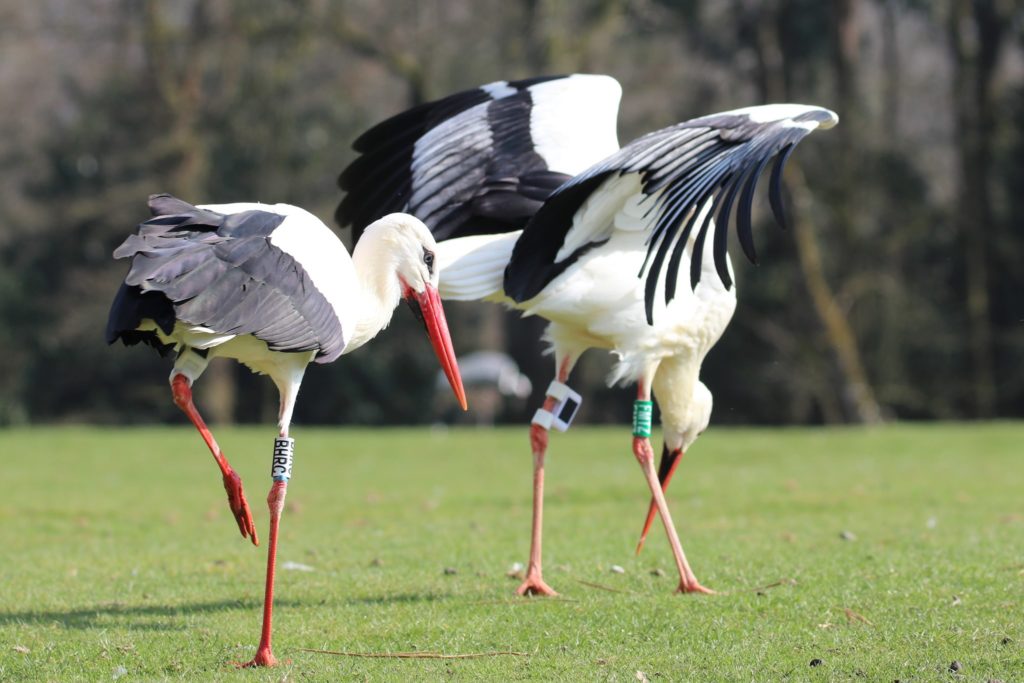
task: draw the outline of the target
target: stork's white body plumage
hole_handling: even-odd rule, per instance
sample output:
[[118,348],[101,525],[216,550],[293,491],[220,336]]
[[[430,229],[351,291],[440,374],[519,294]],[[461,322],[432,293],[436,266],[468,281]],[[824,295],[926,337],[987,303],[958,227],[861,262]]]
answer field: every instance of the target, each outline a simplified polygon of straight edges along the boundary
[[402,297],[420,307],[431,341],[460,404],[465,408],[465,396],[437,290],[436,243],[428,229],[416,218],[402,214],[387,215],[367,228],[352,257],[329,228],[307,211],[294,206],[247,203],[194,206],[165,194],[150,197],[152,216],[113,253],[117,258],[131,258],[131,267],[113,302],[107,327],[107,342],[148,343],[164,353],[177,353],[170,379],[174,401],[195,425],[220,467],[230,506],[242,535],[258,543],[252,516],[237,473],[231,467],[193,403],[191,388],[213,357],[232,358],[273,379],[280,392],[279,438],[275,440],[272,474],[274,482],[267,500],[271,514],[263,629],[256,655],[248,666],[267,666],[276,663],[271,647],[271,619],[278,528],[291,469],[292,441],[289,430],[296,398],[308,363],[329,362],[362,346],[386,326]]
[[[695,289],[684,288],[667,304],[659,298],[654,305],[654,325],[645,320],[644,282],[635,276],[643,266],[653,214],[645,215],[647,202],[639,189],[639,178],[635,175],[612,178],[604,184],[617,186],[593,194],[576,215],[569,236],[587,231],[586,241],[608,240],[600,248],[588,251],[533,298],[517,304],[502,289],[504,272],[520,232],[449,239],[438,244],[438,258],[445,275],[438,285],[443,299],[482,300],[511,305],[527,315],[537,315],[551,322],[546,333],[560,367],[563,358],[576,359],[589,348],[613,351],[618,361],[608,379],[609,384],[648,382],[659,403],[665,442],[670,450],[685,450],[707,426],[711,410],[711,394],[698,378],[702,362],[729,324],[736,307],[736,287],[726,288],[717,274],[710,250],[701,255],[701,278]],[[683,260],[690,260],[695,238],[691,236]],[[574,247],[567,236],[568,254]]]
[[[439,255],[445,271],[441,293],[448,298],[499,301],[551,321],[547,334],[556,355],[557,382],[565,383],[576,360],[588,348],[609,349],[619,358],[610,381],[637,383],[637,410],[648,410],[652,390],[661,408],[665,447],[657,476],[646,428],[634,426],[633,452],[642,466],[654,499],[644,533],[656,507],[662,516],[680,574],[680,591],[705,593],[686,561],[662,494],[682,453],[709,424],[712,394],[699,380],[700,365],[729,322],[737,306],[732,267],[727,252],[728,229],[734,204],[738,239],[749,259],[756,262],[751,231],[751,204],[760,173],[774,159],[769,196],[776,219],[782,224],[781,169],[797,143],[811,131],[836,125],[836,114],[820,107],[792,104],[749,107],[698,118],[655,131],[618,148],[614,127],[622,88],[609,76],[577,75],[494,83],[429,103],[384,121],[362,135],[353,146],[362,155],[342,173],[338,183],[349,192],[335,215],[343,225],[388,210],[404,210],[421,217],[439,239]],[[530,429],[534,458],[534,518],[529,569],[519,592],[553,594],[541,577],[540,550],[544,458],[549,420],[541,416]],[[689,264],[690,287],[676,285],[683,264]],[[550,393],[543,409],[550,411],[556,400]]]
[[[736,309],[736,287],[727,288],[717,274],[710,249],[701,254],[701,279],[693,289],[684,288],[669,302],[655,301],[653,326],[645,318],[645,283],[635,275],[643,269],[652,215],[645,215],[637,177],[626,176],[605,181],[620,184],[613,192],[596,193],[575,216],[573,230],[601,231],[604,242],[599,249],[592,249],[552,280],[538,295],[519,304],[508,298],[500,285],[518,233],[449,239],[438,244],[439,260],[445,273],[439,287],[443,298],[501,302],[550,321],[545,335],[554,353],[558,381],[565,382],[578,358],[589,348],[605,349],[618,358],[607,383],[637,384],[639,396],[650,398],[652,390],[660,408],[664,447],[658,480],[665,487],[681,457],[710,423],[713,401],[711,391],[698,379],[704,358],[726,329]],[[541,573],[542,466],[547,434],[534,425],[531,430],[535,459],[535,519],[528,574],[518,592],[554,595]],[[705,592],[690,569],[663,500],[665,523],[679,569],[681,591]],[[642,533],[640,549],[659,502],[653,501]],[[692,258],[694,237],[690,239],[682,259]],[[635,443],[635,450],[647,444]]]

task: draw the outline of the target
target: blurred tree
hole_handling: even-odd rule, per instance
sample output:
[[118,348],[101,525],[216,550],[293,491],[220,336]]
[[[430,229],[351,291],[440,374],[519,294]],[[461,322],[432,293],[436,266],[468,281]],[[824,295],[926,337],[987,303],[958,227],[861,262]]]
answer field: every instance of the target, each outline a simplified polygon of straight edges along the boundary
[[[813,422],[870,419],[876,408],[895,417],[942,418],[1019,415],[1024,407],[1024,329],[1021,216],[1024,206],[1024,6],[1009,0],[835,0],[580,0],[343,0],[180,0],[42,0],[0,6],[0,87],[12,94],[0,112],[0,321],[0,423],[53,420],[145,421],[181,419],[167,395],[167,370],[148,349],[106,349],[101,325],[126,264],[113,262],[109,253],[146,214],[145,197],[169,190],[195,202],[261,201],[298,203],[326,219],[339,199],[334,182],[359,131],[411,104],[492,80],[578,70],[611,73],[623,83],[621,140],[701,114],[776,98],[819,103],[839,111],[841,125],[799,150],[799,171],[787,177],[794,213],[793,233],[757,229],[761,269],[736,261],[740,295],[736,319],[707,361],[703,377],[716,394],[715,422]],[[371,351],[308,372],[296,418],[301,422],[403,423],[432,420],[434,362],[426,345],[404,343],[416,323],[401,311]],[[450,318],[458,350],[505,345],[542,393],[552,372],[537,339],[544,322],[512,320],[496,306],[452,306]],[[277,411],[266,381],[228,365],[221,380],[201,383],[221,394],[199,398],[220,419],[270,419]],[[620,421],[618,391],[602,386],[610,359],[597,352],[586,356],[573,380],[587,396],[585,420]],[[540,398],[536,396],[505,418],[522,420]]]
[[992,209],[992,134],[995,122],[993,79],[1010,18],[1011,3],[998,0],[954,0],[948,17],[950,43],[955,58],[952,91],[958,134],[956,139],[959,158],[959,194],[955,218],[964,249],[966,288],[966,304],[972,362],[974,411],[980,418],[994,415],[996,394],[993,361],[993,333],[991,321],[989,288],[990,236],[995,220]]

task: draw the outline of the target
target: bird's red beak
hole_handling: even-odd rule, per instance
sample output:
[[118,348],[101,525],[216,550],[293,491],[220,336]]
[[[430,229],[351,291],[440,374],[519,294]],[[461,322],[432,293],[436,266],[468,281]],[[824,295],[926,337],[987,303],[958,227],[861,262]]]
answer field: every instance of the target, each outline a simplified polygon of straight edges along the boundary
[[423,293],[418,293],[406,285],[403,295],[407,302],[424,324],[435,353],[463,411],[468,409],[466,397],[439,293],[433,286],[427,284]]

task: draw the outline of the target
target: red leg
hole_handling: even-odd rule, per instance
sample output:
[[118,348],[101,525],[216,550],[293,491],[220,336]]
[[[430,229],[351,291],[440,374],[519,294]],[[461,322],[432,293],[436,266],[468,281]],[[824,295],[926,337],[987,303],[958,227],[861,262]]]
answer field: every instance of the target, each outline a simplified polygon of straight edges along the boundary
[[260,642],[256,654],[252,660],[239,666],[245,668],[271,666],[275,666],[279,663],[273,654],[271,644],[273,598],[277,547],[280,518],[285,502],[287,486],[287,481],[275,481],[268,495],[267,501],[270,512],[270,534],[268,546],[267,565],[262,629]]
[[641,466],[666,530],[680,576],[680,583],[677,591],[686,593],[696,592],[709,594],[715,592],[710,589],[703,587],[696,578],[687,561],[677,534],[654,468],[653,459],[653,453],[648,438],[634,437],[633,442],[633,452]]
[[[675,529],[654,465],[654,456],[650,441],[646,436],[633,436],[633,453],[641,467],[666,531],[679,573],[680,581],[677,592],[689,593],[693,592],[709,594],[714,592],[700,584],[689,565]],[[641,381],[638,387],[637,400],[650,401],[649,382]]]
[[182,374],[176,374],[171,381],[172,393],[175,403],[188,417],[195,426],[211,452],[222,473],[224,487],[227,493],[229,504],[242,536],[249,537],[254,545],[259,544],[251,512],[243,491],[241,479],[230,465],[193,403],[190,381]]
[[[682,449],[676,449],[670,452],[665,445],[663,449],[662,461],[659,466],[659,470],[658,475],[662,491],[666,491],[683,454]],[[643,547],[650,528],[653,522],[657,509],[656,504],[652,496],[649,506],[648,512],[636,550],[636,554],[639,555]]]
[[[533,487],[533,510],[530,557],[526,576],[524,581],[515,592],[520,595],[537,595],[554,596],[558,593],[545,583],[542,577],[542,532],[543,510],[544,460],[548,442],[548,431],[540,426],[532,423],[530,433],[534,464]],[[549,397],[544,402],[544,409],[549,410],[554,406],[555,400]]]
[[267,498],[270,515],[270,525],[261,638],[254,658],[247,663],[238,665],[244,668],[276,666],[279,662],[272,652],[272,618],[277,548],[279,536],[280,519],[283,512],[287,491],[288,481],[291,475],[294,441],[287,436],[297,393],[307,358],[288,376],[273,377],[281,393],[279,420],[279,438],[275,439],[271,472],[273,483]]
[[[525,581],[516,589],[518,595],[535,595],[554,596],[558,593],[545,583],[542,577],[542,533],[543,511],[544,463],[548,442],[548,430],[536,424],[531,424],[530,437],[534,465],[533,486],[533,509],[530,556]],[[559,382],[565,382],[573,364],[571,358],[567,356],[560,363],[557,376]],[[546,397],[542,408],[549,411],[553,408],[556,402],[552,397]]]

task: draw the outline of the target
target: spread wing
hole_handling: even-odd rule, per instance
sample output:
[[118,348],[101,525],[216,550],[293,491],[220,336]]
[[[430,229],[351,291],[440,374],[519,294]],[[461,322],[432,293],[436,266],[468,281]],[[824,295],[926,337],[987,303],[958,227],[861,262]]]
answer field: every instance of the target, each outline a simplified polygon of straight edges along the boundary
[[[687,121],[643,136],[569,181],[554,193],[528,223],[515,248],[505,274],[504,291],[518,303],[532,298],[583,254],[607,240],[608,223],[578,220],[578,211],[599,192],[615,196],[617,187],[640,187],[646,221],[648,252],[639,276],[646,276],[645,308],[650,323],[660,273],[665,269],[664,294],[666,303],[675,296],[678,270],[689,238],[696,231],[690,270],[692,287],[699,281],[704,243],[713,219],[726,228],[735,207],[737,237],[748,258],[756,263],[751,227],[751,209],[755,187],[764,168],[775,158],[769,185],[769,199],[777,222],[786,225],[781,196],[781,173],[796,144],[816,128],[831,128],[839,118],[828,109],[801,105],[765,105],[711,115]],[[727,264],[727,229],[714,231],[713,253],[716,270],[727,288],[732,283]],[[630,192],[622,192],[621,202],[629,200]]]
[[615,127],[621,86],[609,76],[575,74],[493,83],[415,107],[378,124],[359,137],[352,146],[361,155],[342,172],[337,182],[347,194],[335,213],[339,225],[354,225],[356,239],[368,223],[387,213],[402,211],[418,216],[439,240],[470,235],[500,233],[521,229],[552,192],[570,178],[618,149]]

